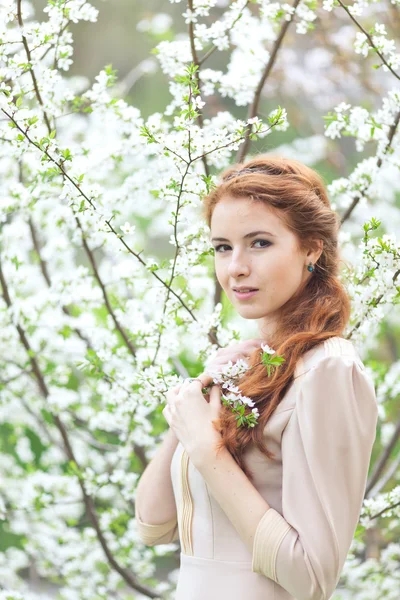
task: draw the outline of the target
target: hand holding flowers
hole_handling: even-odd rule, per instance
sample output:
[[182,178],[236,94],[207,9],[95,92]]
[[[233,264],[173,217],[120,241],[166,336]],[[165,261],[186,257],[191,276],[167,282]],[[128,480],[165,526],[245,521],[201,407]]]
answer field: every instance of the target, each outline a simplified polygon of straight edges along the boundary
[[196,459],[201,457],[206,450],[215,449],[217,444],[221,439],[221,435],[213,425],[213,421],[218,419],[221,405],[221,392],[217,384],[211,387],[209,403],[204,399],[200,382],[196,379],[192,381],[188,379],[181,385],[174,386],[167,393],[167,404],[163,411],[163,415],[179,440],[185,448],[194,464],[196,464]]
[[[243,426],[254,427],[258,423],[259,412],[252,399],[242,395],[238,386],[241,378],[250,368],[245,360],[255,348],[260,347],[260,340],[248,340],[225,349],[221,349],[202,374],[192,381],[188,379],[167,392],[167,405],[163,411],[164,416],[169,424],[195,464],[196,456],[200,456],[203,451],[216,446],[221,439],[221,435],[214,425],[214,421],[218,419],[222,404],[230,407],[237,420],[237,427]],[[261,343],[262,354],[261,363],[266,365],[268,376],[285,360],[282,356],[276,355],[274,350],[266,344]],[[210,389],[209,400],[202,394],[207,393]],[[227,362],[228,355],[235,360],[235,365],[230,358]],[[253,410],[248,412],[248,406]]]
[[[242,395],[238,386],[241,378],[247,371],[251,369],[244,360],[239,359],[234,366],[231,361],[223,368],[221,372],[209,372],[215,383],[220,383],[222,387],[228,391],[222,397],[222,403],[227,406],[230,406],[237,420],[237,427],[244,425],[248,427],[255,427],[258,421],[259,412],[255,405],[252,399]],[[261,361],[267,367],[268,377],[272,374],[275,368],[284,362],[285,358],[275,355],[275,351],[266,344],[260,344],[263,351]],[[246,406],[253,408],[249,414],[246,410]]]

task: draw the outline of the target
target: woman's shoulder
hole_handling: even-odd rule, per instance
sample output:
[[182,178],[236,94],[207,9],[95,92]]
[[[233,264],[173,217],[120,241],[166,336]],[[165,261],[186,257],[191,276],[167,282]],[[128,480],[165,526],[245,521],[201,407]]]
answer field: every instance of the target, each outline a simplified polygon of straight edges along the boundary
[[280,415],[284,412],[292,411],[296,405],[298,393],[302,386],[302,381],[301,376],[313,369],[324,359],[328,357],[343,357],[343,364],[351,364],[355,361],[359,364],[362,370],[364,370],[364,366],[355,347],[351,341],[337,336],[323,341],[310,350],[304,353],[297,362],[294,374],[294,381],[274,412],[273,415]]
[[362,368],[363,364],[357,350],[351,341],[341,337],[335,336],[325,340],[310,350],[304,353],[297,362],[294,377],[296,379],[310,370],[316,367],[320,361],[330,356],[347,357],[357,362]]

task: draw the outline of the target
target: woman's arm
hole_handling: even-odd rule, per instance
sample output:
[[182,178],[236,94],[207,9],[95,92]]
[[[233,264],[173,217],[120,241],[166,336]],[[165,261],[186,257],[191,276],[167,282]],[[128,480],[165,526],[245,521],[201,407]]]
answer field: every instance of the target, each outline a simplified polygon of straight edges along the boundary
[[178,440],[172,429],[169,429],[161,445],[141,476],[136,492],[136,514],[144,523],[156,525],[165,523],[177,517],[176,506],[170,474],[170,469],[172,457],[178,444]]
[[261,520],[270,507],[239,466],[226,448],[222,448],[218,453],[212,448],[206,448],[199,459],[191,459],[194,465],[203,477],[211,494],[221,507],[238,532],[241,538],[252,553],[255,534]]

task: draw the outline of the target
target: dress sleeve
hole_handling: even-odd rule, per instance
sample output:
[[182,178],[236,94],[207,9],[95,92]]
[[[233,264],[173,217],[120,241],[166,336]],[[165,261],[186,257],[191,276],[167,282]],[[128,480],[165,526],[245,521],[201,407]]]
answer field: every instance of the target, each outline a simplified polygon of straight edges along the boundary
[[143,543],[148,546],[152,546],[171,543],[179,539],[177,517],[174,518],[164,523],[155,525],[146,523],[142,521],[137,511],[136,514],[136,526],[139,537]]
[[355,533],[362,508],[372,449],[375,440],[378,410],[374,386],[361,360],[354,356],[326,356],[307,372],[299,376],[296,403],[282,437],[282,514],[272,508],[268,509],[257,526],[253,546],[252,570],[273,580],[299,600],[328,600],[335,590]]

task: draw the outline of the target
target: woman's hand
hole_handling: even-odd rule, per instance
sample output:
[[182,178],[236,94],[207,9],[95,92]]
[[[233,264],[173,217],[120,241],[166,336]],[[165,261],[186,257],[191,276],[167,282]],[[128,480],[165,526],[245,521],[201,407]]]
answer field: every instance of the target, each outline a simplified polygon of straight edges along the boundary
[[163,410],[163,414],[169,425],[186,450],[194,465],[207,453],[214,450],[221,439],[221,435],[213,425],[213,421],[218,419],[221,406],[221,391],[218,385],[214,385],[211,389],[209,402],[204,398],[200,382],[196,380],[192,381],[186,380],[182,384],[175,386],[166,392],[167,404]]
[[216,355],[208,365],[203,373],[197,376],[202,382],[204,387],[209,385],[214,381],[209,373],[214,372],[220,372],[223,366],[228,364],[230,360],[234,364],[240,359],[247,361],[254,350],[261,347],[261,343],[265,343],[265,340],[261,339],[252,339],[234,343],[225,348],[221,348],[218,350]]
[[[205,371],[191,383],[187,380],[171,388],[166,394],[167,404],[162,412],[169,425],[171,430],[193,458],[197,448],[204,446],[204,440],[207,440],[206,444],[215,444],[221,437],[212,424],[213,419],[218,418],[221,405],[221,388],[217,385],[213,385],[209,394],[203,395],[202,388],[212,385],[213,380],[209,372],[220,371],[230,360],[234,365],[239,359],[248,360],[252,352],[261,346],[265,339],[251,339],[245,341],[234,343],[227,347],[219,349],[216,355],[208,365]],[[183,408],[182,403],[185,399],[189,400]],[[215,402],[210,407],[211,401]],[[202,385],[197,379],[201,380]]]

